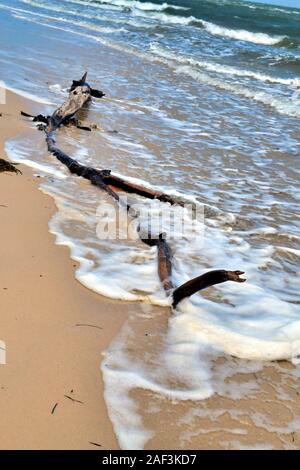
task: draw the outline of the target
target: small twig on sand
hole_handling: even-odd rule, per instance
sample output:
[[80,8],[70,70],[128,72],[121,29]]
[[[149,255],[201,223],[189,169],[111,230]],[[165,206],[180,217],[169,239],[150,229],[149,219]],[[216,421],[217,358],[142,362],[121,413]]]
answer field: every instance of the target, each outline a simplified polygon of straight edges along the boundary
[[58,403],[56,403],[53,407],[51,413],[51,414],[55,414],[54,413],[58,405]]
[[75,399],[74,398],[69,396],[70,395],[65,395],[63,396],[74,402],[81,403],[79,404],[84,404],[82,401]]
[[99,444],[91,441],[89,441],[89,444],[99,447],[101,447],[103,446]]
[[84,327],[84,326],[88,327],[92,327],[95,328],[100,329],[102,330],[103,328],[99,326],[90,324],[77,324],[74,326],[80,327]]

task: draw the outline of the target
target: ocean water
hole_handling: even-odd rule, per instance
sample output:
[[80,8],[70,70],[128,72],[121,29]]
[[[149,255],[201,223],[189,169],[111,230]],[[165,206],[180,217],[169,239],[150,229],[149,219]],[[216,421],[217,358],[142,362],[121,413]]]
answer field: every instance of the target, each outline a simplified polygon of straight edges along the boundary
[[[300,412],[289,406],[290,417],[283,422],[273,422],[268,410],[249,409],[249,400],[254,403],[268,377],[271,361],[285,359],[293,362],[278,374],[279,366],[271,365],[278,382],[274,387],[274,400],[284,400],[283,383],[291,383],[291,394],[286,400],[292,404],[292,384],[299,379],[300,329],[299,263],[300,259],[300,174],[299,151],[300,87],[300,9],[224,0],[175,0],[171,2],[122,0],[63,0],[0,0],[0,77],[7,87],[34,98],[37,112],[50,113],[65,99],[70,82],[88,71],[90,84],[106,93],[105,98],[91,103],[86,121],[97,123],[99,129],[90,133],[70,128],[58,131],[59,146],[83,163],[104,168],[178,196],[188,204],[194,203],[204,217],[195,222],[181,207],[146,201],[130,195],[130,202],[142,205],[163,226],[168,217],[174,222],[184,219],[186,230],[182,238],[175,230],[170,240],[174,263],[174,283],[178,285],[210,269],[239,269],[246,272],[247,282],[243,284],[225,283],[184,300],[170,316],[170,302],[160,286],[156,265],[156,249],[148,247],[136,239],[101,239],[98,232],[104,208],[113,206],[109,196],[68,173],[64,167],[46,152],[43,136],[30,122],[28,132],[5,144],[9,158],[30,165],[41,177],[41,188],[55,199],[57,212],[48,225],[59,243],[69,245],[72,258],[80,262],[75,276],[82,284],[98,293],[115,299],[140,302],[140,315],[132,315],[104,355],[101,366],[105,384],[105,400],[121,448],[139,448],[161,442],[161,423],[172,415],[174,447],[193,445],[204,435],[192,425],[196,419],[206,420],[210,415],[218,424],[207,428],[217,434],[228,430],[219,420],[226,412],[238,423],[229,430],[235,435],[222,446],[244,448],[250,431],[241,425],[241,416],[250,412],[254,425],[267,434],[260,446],[268,444],[268,434],[275,433],[285,436],[300,431]],[[293,443],[282,438],[278,444],[292,449]],[[154,422],[150,414],[159,414],[161,422]],[[250,374],[258,374],[259,380],[249,379]],[[121,212],[121,229],[125,227],[125,220]]]

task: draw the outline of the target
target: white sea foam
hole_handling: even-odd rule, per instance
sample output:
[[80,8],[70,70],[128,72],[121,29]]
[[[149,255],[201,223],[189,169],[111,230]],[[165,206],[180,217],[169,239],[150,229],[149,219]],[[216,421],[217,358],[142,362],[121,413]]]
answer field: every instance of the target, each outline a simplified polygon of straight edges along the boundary
[[[243,362],[239,371],[236,361],[229,370],[222,362],[222,367],[214,370],[213,363],[226,352],[231,355],[259,361],[278,358],[282,354],[289,358],[300,351],[300,320],[295,308],[279,301],[251,284],[236,287],[226,286],[223,291],[231,292],[230,298],[226,297],[230,304],[234,296],[240,297],[241,303],[231,306],[213,302],[200,298],[183,302],[177,315],[170,317],[163,348],[149,360],[149,350],[143,358],[129,355],[128,350],[134,346],[135,336],[133,329],[127,323],[105,353],[101,368],[105,385],[105,398],[112,423],[122,449],[139,449],[144,447],[153,432],[142,423],[137,403],[131,398],[134,390],[146,390],[162,400],[183,401],[202,401],[216,393],[237,399],[243,398],[258,389],[257,382],[236,385],[236,391],[228,382],[228,377],[237,373],[254,373],[264,366],[254,362],[252,370]],[[259,413],[251,414],[251,418],[257,427],[263,427],[272,432],[289,433],[291,425],[293,430],[300,430],[300,421],[279,427],[269,422],[267,417]],[[124,414],[124,399],[127,404],[129,412]],[[132,323],[137,322],[138,318],[133,318]],[[199,403],[199,413],[203,405]],[[228,409],[219,412],[223,415]],[[212,411],[208,410],[210,418]]]

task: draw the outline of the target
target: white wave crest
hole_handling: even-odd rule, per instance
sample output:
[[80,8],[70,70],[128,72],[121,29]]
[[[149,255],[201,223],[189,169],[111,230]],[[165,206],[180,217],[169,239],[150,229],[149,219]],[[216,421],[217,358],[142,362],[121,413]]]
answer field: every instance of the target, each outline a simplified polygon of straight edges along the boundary
[[269,36],[268,34],[256,32],[252,32],[245,30],[239,30],[229,29],[215,24],[207,21],[201,20],[204,27],[210,34],[226,37],[233,39],[250,42],[258,44],[269,45],[274,45],[280,43],[287,36]]
[[163,11],[167,9],[182,10],[189,10],[189,8],[175,5],[169,4],[165,2],[162,4],[157,4],[150,2],[141,2],[137,0],[105,0],[100,2],[100,3],[130,8],[135,8],[144,11]]

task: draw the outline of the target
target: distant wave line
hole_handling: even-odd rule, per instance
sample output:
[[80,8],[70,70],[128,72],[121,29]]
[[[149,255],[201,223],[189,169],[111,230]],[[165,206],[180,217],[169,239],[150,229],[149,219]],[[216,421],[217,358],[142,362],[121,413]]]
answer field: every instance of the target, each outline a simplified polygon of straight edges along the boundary
[[150,50],[159,56],[168,59],[175,61],[181,64],[197,66],[205,69],[209,71],[219,73],[236,76],[253,78],[260,81],[280,84],[290,86],[300,86],[300,78],[286,79],[272,76],[249,70],[241,69],[226,65],[204,61],[197,60],[191,57],[186,56],[182,56],[174,52],[168,50],[154,43],[150,44]]
[[[286,36],[271,36],[265,33],[259,32],[253,32],[245,30],[231,29],[192,16],[184,17],[186,16],[171,15],[162,11],[156,11],[137,9],[133,7],[132,12],[133,16],[155,20],[163,23],[187,26],[200,25],[210,34],[232,39],[255,43],[265,45],[275,45],[289,38]],[[67,3],[71,3],[88,6],[97,8],[101,8],[106,5],[114,7],[118,7],[118,5],[111,3],[100,3],[96,4],[85,0],[63,0]],[[37,7],[46,8],[49,6],[39,4],[30,0],[20,0],[26,3]],[[112,0],[113,2],[124,3],[128,2],[130,0]],[[50,4],[48,9],[53,9]]]

